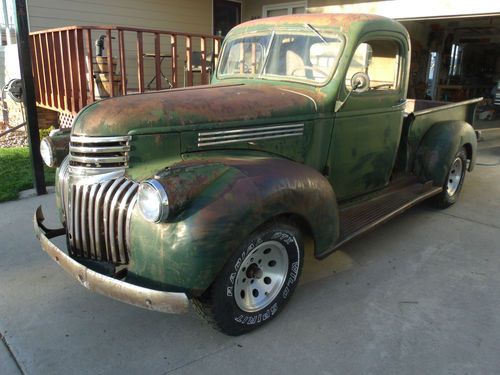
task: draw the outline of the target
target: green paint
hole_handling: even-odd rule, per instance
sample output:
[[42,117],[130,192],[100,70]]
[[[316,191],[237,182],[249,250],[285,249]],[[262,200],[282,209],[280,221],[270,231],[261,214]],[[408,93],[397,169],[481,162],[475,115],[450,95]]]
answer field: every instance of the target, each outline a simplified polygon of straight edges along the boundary
[[[415,174],[438,185],[442,184],[444,173],[456,151],[465,144],[470,144],[474,165],[476,144],[471,126],[475,103],[462,104],[415,113],[404,120],[404,105],[408,83],[410,47],[407,30],[398,23],[381,17],[358,15],[306,15],[289,18],[278,24],[265,19],[239,25],[226,37],[227,42],[249,33],[269,33],[273,30],[303,32],[308,21],[320,32],[334,31],[341,34],[344,42],[331,76],[322,84],[298,82],[294,79],[224,78],[214,75],[211,86],[126,96],[100,101],[89,106],[77,116],[72,134],[90,136],[132,135],[127,176],[137,181],[155,176],[166,188],[173,211],[166,222],[157,224],[146,222],[135,207],[131,220],[131,259],[128,276],[131,282],[162,289],[199,294],[208,287],[232,252],[260,225],[279,216],[295,217],[314,238],[316,256],[327,254],[338,242],[340,234],[338,201],[375,198],[376,192],[400,178]],[[399,82],[396,89],[350,94],[346,86],[349,65],[360,42],[388,39],[400,46]],[[295,136],[202,145],[200,133],[230,131],[226,136],[250,129],[261,131],[273,126],[303,124],[303,133]],[[337,102],[345,102],[340,110],[334,111]]]
[[205,290],[211,283],[229,256],[254,229],[278,215],[294,214],[310,223],[318,254],[325,251],[339,235],[337,206],[335,196],[328,182],[317,172],[307,166],[282,159],[241,153],[231,154],[227,152],[222,155],[210,152],[197,155],[161,173],[158,178],[164,185],[167,192],[181,207],[173,207],[174,212],[167,222],[157,224],[146,222],[135,208],[131,223],[131,261],[129,272],[142,278],[140,282],[153,285],[199,292]]
[[129,167],[126,172],[130,178],[136,180],[142,180],[151,176],[160,170],[180,160],[180,133],[165,133],[167,134],[145,135],[136,135],[132,136],[131,145],[131,149],[129,155]]
[[474,130],[471,125],[464,121],[453,120],[449,121],[437,122],[430,127],[419,144],[416,155],[415,166],[415,173],[427,181],[433,181],[436,186],[442,186],[444,183],[453,160],[460,149],[466,144],[472,151],[472,159],[470,164],[469,171],[474,167],[476,154],[477,142]]

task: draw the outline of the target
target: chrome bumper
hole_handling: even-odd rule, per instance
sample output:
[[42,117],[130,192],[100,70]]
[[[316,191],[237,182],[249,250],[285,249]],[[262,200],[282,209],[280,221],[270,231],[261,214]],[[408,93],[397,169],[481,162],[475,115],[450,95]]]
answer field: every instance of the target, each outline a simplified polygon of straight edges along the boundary
[[58,236],[65,234],[64,228],[53,230],[48,229],[43,225],[44,217],[41,207],[38,207],[34,216],[34,227],[35,233],[41,244],[43,250],[67,272],[74,277],[86,288],[92,291],[120,301],[146,309],[168,313],[182,313],[187,312],[189,303],[186,294],[160,291],[149,289],[131,284],[112,277],[103,275],[88,268],[79,263],[70,257],[64,252],[56,247],[49,239]]

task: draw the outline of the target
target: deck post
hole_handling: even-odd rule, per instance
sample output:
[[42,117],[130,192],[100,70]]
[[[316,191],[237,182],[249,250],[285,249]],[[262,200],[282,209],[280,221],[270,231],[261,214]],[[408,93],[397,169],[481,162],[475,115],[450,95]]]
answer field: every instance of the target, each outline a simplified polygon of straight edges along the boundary
[[26,114],[30,156],[33,172],[35,189],[38,195],[47,194],[45,182],[43,162],[40,153],[40,141],[38,125],[37,112],[34,83],[29,40],[29,33],[27,13],[26,0],[15,0],[16,7],[18,52],[20,64],[20,72],[23,88],[23,97]]

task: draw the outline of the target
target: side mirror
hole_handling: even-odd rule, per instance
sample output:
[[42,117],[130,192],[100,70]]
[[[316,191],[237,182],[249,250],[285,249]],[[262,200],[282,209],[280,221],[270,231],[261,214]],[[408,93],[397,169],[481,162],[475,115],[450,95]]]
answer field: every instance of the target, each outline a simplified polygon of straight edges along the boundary
[[370,86],[370,81],[369,77],[366,73],[362,72],[358,72],[353,75],[351,79],[351,83],[352,91],[359,92],[367,92]]
[[359,93],[368,91],[370,85],[370,81],[369,77],[366,73],[362,72],[358,72],[353,75],[351,79],[351,85],[352,89],[348,93],[346,97],[343,101],[337,100],[335,104],[335,112],[338,112],[344,105],[352,93],[353,92],[357,92]]

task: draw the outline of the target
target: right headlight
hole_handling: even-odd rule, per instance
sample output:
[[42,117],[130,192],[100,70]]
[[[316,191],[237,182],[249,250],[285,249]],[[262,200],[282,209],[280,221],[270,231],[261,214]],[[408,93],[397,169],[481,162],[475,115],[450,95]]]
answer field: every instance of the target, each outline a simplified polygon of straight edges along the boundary
[[59,167],[67,155],[69,151],[70,133],[68,130],[61,130],[57,129],[50,132],[49,136],[42,139],[40,143],[40,154],[45,164],[50,167]]
[[154,222],[159,222],[167,219],[169,212],[169,202],[167,194],[164,188],[160,182],[154,179],[144,181],[140,184],[138,194],[138,203],[140,212],[147,221]]
[[50,167],[54,167],[55,165],[55,153],[53,145],[49,137],[46,137],[41,140],[40,145],[40,153],[42,158],[46,165]]

